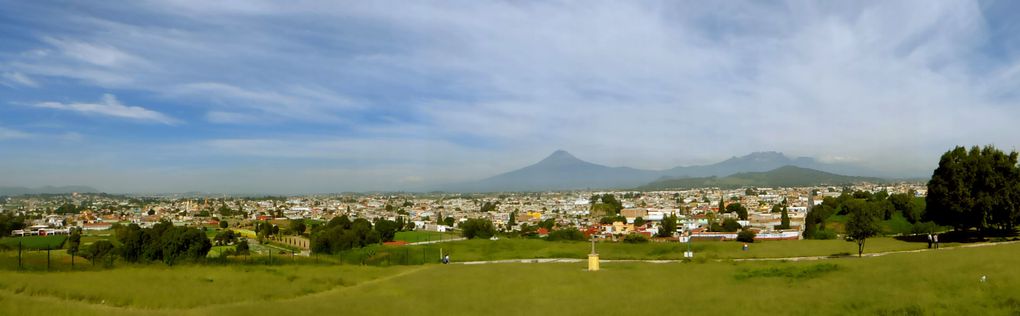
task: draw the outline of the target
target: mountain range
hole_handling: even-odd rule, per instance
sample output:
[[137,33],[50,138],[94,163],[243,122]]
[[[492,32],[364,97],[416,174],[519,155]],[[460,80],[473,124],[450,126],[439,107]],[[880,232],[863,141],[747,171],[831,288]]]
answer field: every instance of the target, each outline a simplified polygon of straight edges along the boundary
[[45,186],[36,188],[18,187],[0,187],[0,196],[12,196],[38,194],[62,194],[78,192],[79,193],[95,193],[100,192],[96,189],[88,186]]
[[[682,166],[664,170],[646,170],[627,167],[611,167],[584,161],[563,150],[557,150],[544,159],[532,165],[481,180],[446,186],[441,190],[472,192],[576,190],[585,189],[627,189],[651,185],[660,186],[672,183],[705,184],[714,183],[740,185],[757,185],[761,183],[814,183],[819,181],[827,183],[859,182],[878,178],[856,178],[876,174],[866,169],[852,165],[823,163],[808,157],[791,158],[779,152],[756,152],[740,157],[733,157],[718,163],[706,165]],[[772,176],[784,179],[774,181],[766,180]],[[801,181],[798,177],[817,181]],[[798,168],[791,169],[786,166]]]
[[735,188],[746,187],[789,187],[827,185],[839,185],[866,182],[876,183],[887,181],[879,178],[867,177],[845,176],[817,170],[788,165],[764,172],[743,172],[724,177],[665,178],[641,186],[636,189],[641,190],[687,189],[705,187]]

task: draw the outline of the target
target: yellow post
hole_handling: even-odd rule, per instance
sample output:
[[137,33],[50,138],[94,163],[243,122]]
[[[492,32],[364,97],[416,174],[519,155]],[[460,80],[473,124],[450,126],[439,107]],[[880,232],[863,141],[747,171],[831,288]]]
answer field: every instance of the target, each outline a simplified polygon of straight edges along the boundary
[[588,259],[588,271],[598,271],[599,269],[599,255],[597,254],[589,254]]

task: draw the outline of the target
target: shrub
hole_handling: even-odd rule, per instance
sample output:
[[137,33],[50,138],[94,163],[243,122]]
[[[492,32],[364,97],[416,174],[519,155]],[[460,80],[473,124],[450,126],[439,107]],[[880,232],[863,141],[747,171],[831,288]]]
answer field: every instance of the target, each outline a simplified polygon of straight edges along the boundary
[[935,232],[938,228],[934,223],[929,221],[930,222],[917,222],[912,225],[911,229],[911,233],[916,235],[920,235],[929,234]]
[[628,243],[645,243],[649,241],[649,239],[645,236],[641,234],[633,233],[629,234],[624,237],[623,242]]
[[811,238],[812,239],[834,239],[837,237],[837,233],[834,231],[829,229],[825,229],[823,230],[817,230]]
[[552,241],[569,240],[578,241],[582,241],[586,240],[584,233],[576,228],[571,227],[563,229],[555,230],[549,233],[546,240]]
[[740,231],[737,236],[737,240],[743,242],[753,243],[756,235],[753,231],[744,229],[746,230],[744,230]]
[[495,235],[495,229],[491,221],[486,219],[480,219],[477,218],[473,219],[469,219],[460,225],[463,237],[470,239],[479,238],[486,239]]

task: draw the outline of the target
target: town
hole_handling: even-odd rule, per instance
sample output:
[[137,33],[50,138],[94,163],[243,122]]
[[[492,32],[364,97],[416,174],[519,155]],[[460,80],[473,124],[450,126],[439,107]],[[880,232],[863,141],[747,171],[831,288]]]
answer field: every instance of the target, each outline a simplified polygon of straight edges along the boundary
[[[927,188],[919,183],[865,184],[842,187],[758,188],[726,190],[716,188],[655,192],[618,191],[474,194],[366,194],[277,197],[174,196],[130,196],[76,193],[65,195],[45,195],[8,197],[1,200],[0,211],[29,219],[26,227],[8,232],[13,236],[66,234],[74,227],[88,232],[109,230],[115,225],[137,224],[144,229],[165,220],[177,226],[216,227],[225,222],[224,228],[252,229],[257,222],[266,222],[285,228],[290,221],[301,220],[312,226],[345,215],[352,219],[401,221],[409,230],[443,232],[457,230],[461,223],[473,218],[488,220],[501,232],[545,238],[553,229],[575,228],[584,232],[586,236],[615,241],[629,234],[684,241],[688,238],[723,240],[737,240],[737,230],[715,229],[728,219],[736,222],[742,230],[754,231],[754,240],[794,240],[802,238],[805,218],[811,207],[847,192],[864,192],[924,196]],[[663,232],[663,220],[677,218],[674,231]],[[741,205],[745,212],[727,212],[731,205]],[[291,242],[307,251],[310,242]],[[784,212],[788,219],[785,227],[783,221]],[[301,237],[304,231],[292,233]],[[601,197],[611,197],[611,203]]]

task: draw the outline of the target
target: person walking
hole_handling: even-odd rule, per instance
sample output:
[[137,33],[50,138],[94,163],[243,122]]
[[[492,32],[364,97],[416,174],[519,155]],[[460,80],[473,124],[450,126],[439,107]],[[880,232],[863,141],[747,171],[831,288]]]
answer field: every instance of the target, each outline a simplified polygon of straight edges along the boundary
[[933,238],[932,234],[929,234],[927,235],[928,239],[928,249],[932,249],[933,245]]
[[939,249],[939,245],[938,234],[936,234],[932,237],[934,238],[935,249]]

